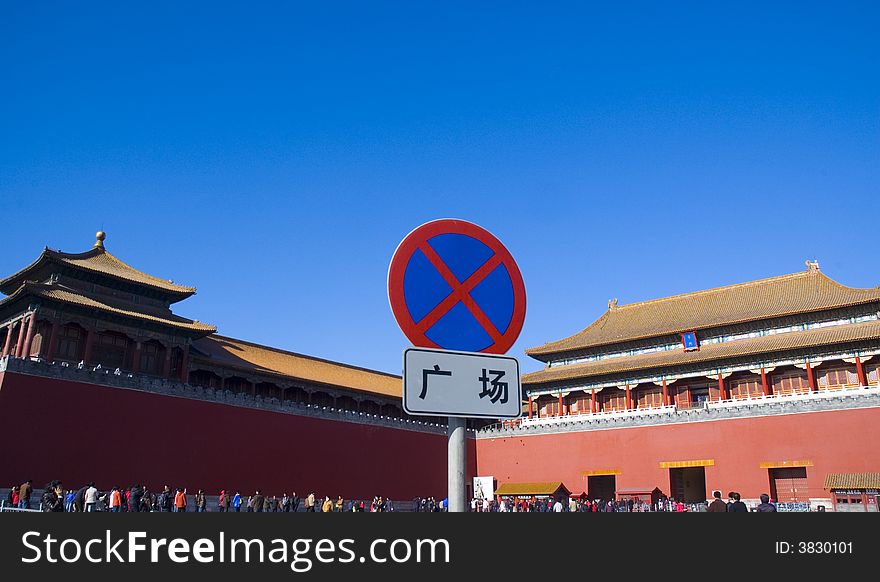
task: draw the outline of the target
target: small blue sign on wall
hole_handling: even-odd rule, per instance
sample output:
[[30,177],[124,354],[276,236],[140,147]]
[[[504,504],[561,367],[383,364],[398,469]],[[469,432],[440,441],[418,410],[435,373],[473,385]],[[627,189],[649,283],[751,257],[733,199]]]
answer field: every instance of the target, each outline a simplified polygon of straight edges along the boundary
[[697,339],[696,335],[694,331],[690,331],[682,333],[682,342],[685,351],[699,351],[699,343]]

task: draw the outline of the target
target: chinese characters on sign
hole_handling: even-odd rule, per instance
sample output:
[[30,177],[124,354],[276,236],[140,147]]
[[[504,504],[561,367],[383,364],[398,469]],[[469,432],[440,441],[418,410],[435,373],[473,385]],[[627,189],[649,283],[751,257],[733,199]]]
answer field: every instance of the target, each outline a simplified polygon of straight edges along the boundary
[[453,375],[451,371],[446,371],[440,370],[440,366],[435,364],[432,369],[423,370],[423,381],[422,390],[418,398],[424,399],[426,397],[428,386],[428,378],[430,375],[449,376]]
[[685,351],[699,351],[700,347],[696,335],[695,331],[690,331],[681,334],[682,338],[682,344]]
[[[494,403],[500,400],[502,404],[507,402],[508,398],[508,383],[499,381],[505,375],[505,371],[494,370],[490,370],[489,374],[495,376],[490,380],[487,376],[485,367],[482,371],[482,376],[478,379],[482,384],[482,390],[479,395],[480,398],[490,396],[490,401]],[[491,383],[491,388],[486,387]]]
[[518,363],[515,358],[480,353],[458,352],[425,348],[408,348],[404,354],[404,409],[410,414],[457,416],[488,418],[517,418],[521,415],[522,401]]

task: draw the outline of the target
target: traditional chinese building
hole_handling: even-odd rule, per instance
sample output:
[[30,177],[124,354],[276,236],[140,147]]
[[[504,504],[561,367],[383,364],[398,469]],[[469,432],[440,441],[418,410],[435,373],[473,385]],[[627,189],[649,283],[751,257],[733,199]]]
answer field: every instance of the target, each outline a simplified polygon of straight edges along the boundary
[[[196,289],[142,273],[106,250],[104,233],[99,231],[94,247],[83,253],[66,253],[46,248],[32,264],[0,281],[0,290],[7,296],[0,301],[0,439],[0,484],[14,484],[31,477],[37,484],[60,478],[72,486],[94,481],[106,486],[146,483],[153,488],[170,482],[215,493],[221,488],[257,489],[280,495],[284,490],[366,498],[378,495],[409,499],[415,496],[442,496],[446,480],[445,426],[440,418],[408,417],[401,409],[402,377],[307,356],[218,335],[214,326],[174,314],[171,307],[195,293]],[[400,459],[406,458],[408,470],[399,470]]]
[[[690,502],[711,498],[711,490],[736,491],[753,500],[766,491],[774,500],[830,505],[825,476],[880,471],[880,454],[871,443],[880,438],[880,356],[880,288],[854,290],[826,277],[813,262],[804,271],[768,279],[626,305],[611,300],[605,313],[584,330],[572,336],[526,351],[547,366],[522,378],[528,402],[523,420],[494,426],[478,434],[478,472],[504,482],[562,481],[573,491],[584,491],[591,497],[608,499],[642,491],[641,497],[660,493]],[[870,510],[877,510],[876,496],[864,501]]]

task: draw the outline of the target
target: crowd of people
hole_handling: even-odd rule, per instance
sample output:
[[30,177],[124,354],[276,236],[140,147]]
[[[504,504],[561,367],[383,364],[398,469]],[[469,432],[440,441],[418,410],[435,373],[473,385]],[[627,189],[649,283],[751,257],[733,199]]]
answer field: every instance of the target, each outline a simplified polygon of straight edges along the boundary
[[[138,484],[125,488],[114,486],[109,490],[101,491],[92,482],[78,489],[64,489],[60,481],[53,481],[47,484],[38,504],[31,502],[34,490],[32,479],[18,486],[11,488],[5,501],[9,507],[24,509],[37,509],[47,512],[165,512],[208,511],[208,496],[200,488],[194,496],[189,495],[185,487],[173,488],[167,485],[160,491],[152,492],[145,486]],[[474,512],[733,512],[749,513],[749,509],[738,492],[729,491],[727,501],[723,500],[721,491],[713,491],[713,502],[685,503],[670,497],[662,497],[649,501],[635,497],[617,500],[590,499],[585,496],[564,498],[544,497],[509,497],[472,499],[470,509]],[[257,490],[251,495],[242,495],[240,491],[221,490],[211,511],[228,512],[296,512],[302,510],[306,512],[391,512],[395,510],[391,498],[376,496],[369,502],[362,500],[346,500],[339,496],[334,500],[328,496],[318,497],[312,492],[302,499],[295,493],[269,496]],[[437,500],[433,497],[413,499],[412,511],[421,512],[447,512],[447,499]],[[767,494],[760,494],[761,503],[751,510],[757,512],[777,512],[776,507]]]
[[4,501],[8,507],[26,510],[30,509],[48,512],[93,512],[97,511],[118,512],[203,512],[207,511],[228,512],[321,512],[325,513],[349,511],[354,512],[391,512],[395,510],[392,500],[381,496],[374,497],[372,501],[358,500],[346,500],[339,496],[334,500],[328,496],[318,497],[313,492],[302,498],[295,493],[269,496],[258,490],[249,495],[242,495],[241,491],[221,490],[209,510],[207,494],[200,488],[193,497],[185,487],[173,488],[167,485],[157,492],[150,491],[146,486],[137,484],[124,488],[114,486],[108,490],[99,490],[93,481],[78,489],[64,489],[61,482],[56,480],[48,483],[38,502],[32,499],[34,491],[32,480],[27,480],[23,485],[11,487]]
[[[750,512],[749,507],[741,499],[739,492],[729,492],[727,501],[722,500],[720,491],[713,491],[714,500],[710,503],[702,502],[688,503],[669,497],[662,497],[650,502],[637,497],[615,500],[591,499],[584,497],[559,498],[534,496],[530,498],[516,497],[503,497],[497,500],[486,498],[471,500],[471,512],[609,512],[678,512],[739,512],[746,513]],[[777,512],[776,505],[770,502],[769,494],[760,494],[761,503],[751,510],[755,512]]]

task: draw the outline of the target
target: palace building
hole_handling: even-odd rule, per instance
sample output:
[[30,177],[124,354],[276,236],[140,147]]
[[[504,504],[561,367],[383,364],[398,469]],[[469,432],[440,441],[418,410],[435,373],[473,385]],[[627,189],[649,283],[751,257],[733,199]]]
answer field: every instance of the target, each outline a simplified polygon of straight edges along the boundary
[[[487,427],[477,434],[478,474],[494,476],[498,483],[563,482],[570,491],[586,493],[590,498],[670,497],[690,503],[710,499],[712,490],[735,491],[754,501],[763,492],[780,502],[852,510],[877,511],[876,475],[880,468],[880,454],[873,445],[880,437],[880,288],[856,289],[843,286],[824,275],[816,262],[808,262],[805,271],[773,278],[626,305],[610,300],[607,311],[586,329],[570,337],[527,350],[528,355],[545,363],[545,369],[523,376],[526,400],[524,418]],[[855,490],[839,483],[873,484],[845,499],[834,492]]]
[[[171,307],[196,293],[196,289],[142,273],[105,249],[105,233],[99,232],[93,247],[84,253],[67,253],[46,248],[32,264],[0,281],[0,291],[7,296],[0,301],[0,434],[5,445],[0,450],[0,483],[13,484],[32,477],[37,484],[58,478],[73,487],[93,480],[105,486],[144,483],[153,488],[166,484],[202,488],[214,495],[222,488],[252,493],[257,487],[270,494],[297,491],[302,497],[311,492],[349,498],[444,496],[446,477],[445,419],[407,416],[401,409],[401,377],[264,346],[216,334],[216,326],[174,314]],[[407,470],[400,471],[400,459],[407,459]]]

